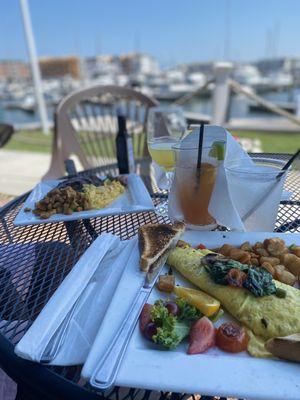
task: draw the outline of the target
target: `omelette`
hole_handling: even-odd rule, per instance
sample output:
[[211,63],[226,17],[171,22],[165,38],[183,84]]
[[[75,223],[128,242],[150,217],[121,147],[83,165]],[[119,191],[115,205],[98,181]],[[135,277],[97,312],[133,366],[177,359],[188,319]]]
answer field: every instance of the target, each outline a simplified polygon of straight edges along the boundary
[[293,287],[274,280],[276,287],[286,291],[286,298],[281,298],[271,295],[260,297],[256,297],[246,289],[221,285],[214,282],[201,264],[201,258],[209,252],[207,251],[196,250],[190,247],[183,248],[177,247],[170,252],[168,259],[168,265],[174,268],[188,280],[204,291],[219,300],[224,308],[236,319],[248,329],[250,337],[248,348],[250,354],[257,357],[271,357],[272,355],[265,349],[264,344],[268,339],[300,333],[300,291]]

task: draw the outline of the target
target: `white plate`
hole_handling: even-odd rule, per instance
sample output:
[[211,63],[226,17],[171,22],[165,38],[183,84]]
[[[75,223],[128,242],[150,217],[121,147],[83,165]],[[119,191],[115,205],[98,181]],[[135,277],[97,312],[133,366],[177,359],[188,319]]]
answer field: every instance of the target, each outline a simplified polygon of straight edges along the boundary
[[[165,351],[144,339],[136,326],[116,380],[116,385],[157,390],[192,393],[199,393],[205,395],[230,396],[239,398],[273,400],[300,400],[300,364],[276,360],[253,358],[245,352],[233,355],[214,348],[203,354],[191,355],[186,355],[187,343],[183,343],[176,349],[172,351]],[[82,372],[83,378],[90,379],[97,367],[98,361],[110,340],[113,330],[118,328],[120,321],[133,298],[134,292],[142,280],[142,275],[138,270],[138,251],[137,248],[131,262],[127,262],[128,267],[124,272],[121,280]],[[282,237],[287,244],[300,243],[300,234],[257,233],[197,232],[188,231],[182,238],[194,245],[202,243],[211,248],[217,247],[225,243],[239,245],[248,240],[252,243],[271,237]],[[148,301],[152,303],[158,298],[162,298],[162,294],[154,288]],[[187,281],[176,274],[176,281],[180,284],[187,285]],[[230,319],[228,313],[217,325]],[[96,381],[92,379],[91,384]]]
[[135,174],[129,174],[127,187],[125,192],[114,201],[106,207],[101,209],[97,209],[79,212],[75,212],[71,215],[57,214],[52,215],[49,219],[40,219],[31,212],[25,212],[24,209],[27,208],[34,209],[35,203],[43,198],[47,193],[58,185],[62,181],[56,180],[42,181],[35,187],[27,199],[14,221],[14,225],[20,226],[65,221],[71,221],[81,219],[87,219],[97,217],[102,217],[112,215],[118,215],[128,213],[135,213],[148,211],[152,211],[154,208],[151,198],[141,178]]

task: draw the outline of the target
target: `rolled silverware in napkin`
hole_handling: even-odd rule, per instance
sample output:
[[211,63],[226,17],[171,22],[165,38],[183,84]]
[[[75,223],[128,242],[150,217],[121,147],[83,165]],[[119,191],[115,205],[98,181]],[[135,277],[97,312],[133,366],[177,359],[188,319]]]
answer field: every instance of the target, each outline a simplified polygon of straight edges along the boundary
[[[14,352],[21,357],[37,362],[46,361],[52,365],[76,365],[84,363],[115,290],[134,246],[135,240],[122,241],[117,237],[110,234],[103,234],[97,238],[82,256],[53,295],[32,325],[17,345]],[[58,340],[57,344],[54,339]]]

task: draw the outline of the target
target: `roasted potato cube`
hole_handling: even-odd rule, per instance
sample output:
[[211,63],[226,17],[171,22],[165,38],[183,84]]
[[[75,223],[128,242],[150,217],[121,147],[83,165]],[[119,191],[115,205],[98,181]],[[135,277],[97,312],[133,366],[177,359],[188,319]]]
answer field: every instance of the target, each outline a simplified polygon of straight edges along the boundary
[[276,279],[283,283],[293,286],[294,285],[296,281],[296,277],[292,273],[287,270],[283,270],[283,271],[276,272],[275,277],[276,275]]
[[48,212],[41,212],[39,216],[40,216],[41,219],[48,219],[50,217],[50,213]]
[[279,278],[282,272],[286,270],[285,266],[281,264],[277,264],[279,265],[274,266],[275,274],[275,279],[281,280]]
[[157,286],[158,290],[169,293],[173,292],[175,284],[175,279],[174,275],[160,275],[158,279]]
[[281,263],[292,273],[296,276],[299,277],[300,275],[300,258],[298,257],[294,254],[288,254],[283,254],[280,258]]
[[250,253],[236,248],[232,248],[229,252],[229,253],[228,257],[232,259],[233,260],[238,261],[245,264],[250,264],[250,261],[251,257]]
[[41,202],[37,202],[35,205],[36,209],[43,211],[46,211],[46,206],[40,201]]
[[269,263],[267,262],[265,262],[261,264],[261,267],[266,269],[274,278],[275,275],[275,270],[273,266]]
[[286,246],[284,240],[283,240],[279,238],[271,238],[269,239],[265,239],[264,244],[265,249],[273,256],[280,256],[285,250]]
[[261,242],[256,242],[253,247],[253,250],[256,251],[256,249],[260,248],[264,248],[263,243]]
[[280,259],[275,257],[260,257],[260,263],[263,264],[264,262],[268,262],[269,263],[273,266],[275,266],[279,264],[280,264]]
[[291,245],[289,249],[291,253],[295,255],[299,258],[300,258],[300,246],[292,245]]
[[228,244],[224,244],[223,246],[218,249],[218,253],[221,254],[225,256],[229,256],[230,250],[235,248],[233,246]]
[[251,265],[255,266],[259,266],[260,264],[258,258],[254,257],[251,257],[250,262]]
[[182,240],[178,240],[178,243],[177,241],[176,247],[186,248],[191,247],[188,243]]
[[255,248],[255,253],[260,256],[264,257],[268,257],[269,255],[268,251],[266,249],[262,248],[257,248],[256,250]]
[[251,252],[252,250],[252,246],[251,246],[249,241],[245,242],[240,246],[241,251],[242,250]]

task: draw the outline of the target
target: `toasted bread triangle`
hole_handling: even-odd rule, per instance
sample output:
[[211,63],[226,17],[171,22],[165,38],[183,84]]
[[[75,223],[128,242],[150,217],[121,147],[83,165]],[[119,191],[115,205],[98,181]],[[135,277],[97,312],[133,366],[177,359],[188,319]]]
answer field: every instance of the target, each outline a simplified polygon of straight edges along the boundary
[[186,225],[182,222],[175,222],[173,225],[169,224],[148,224],[141,227],[138,234],[139,238],[140,258],[140,266],[142,270],[147,272],[152,264],[170,247],[173,242],[178,240],[181,235],[184,231]]

